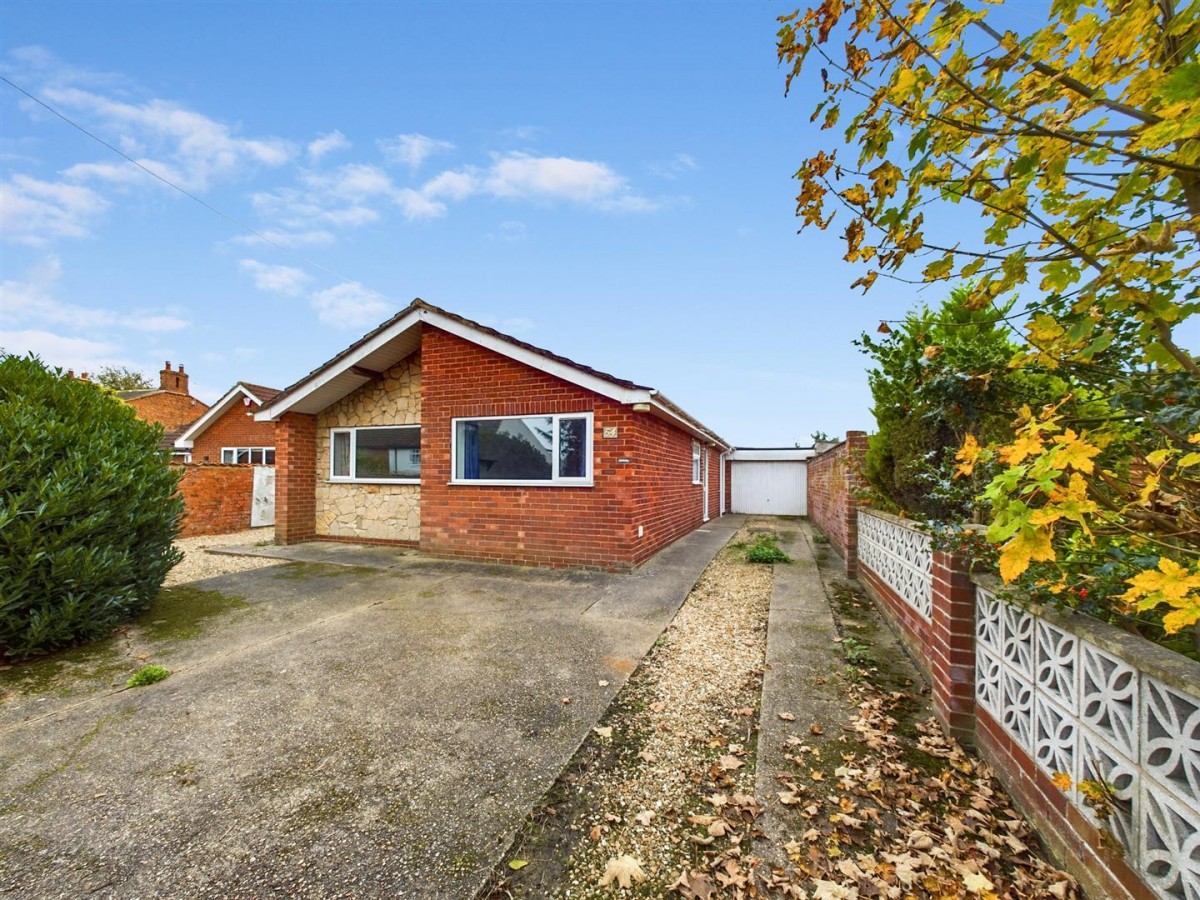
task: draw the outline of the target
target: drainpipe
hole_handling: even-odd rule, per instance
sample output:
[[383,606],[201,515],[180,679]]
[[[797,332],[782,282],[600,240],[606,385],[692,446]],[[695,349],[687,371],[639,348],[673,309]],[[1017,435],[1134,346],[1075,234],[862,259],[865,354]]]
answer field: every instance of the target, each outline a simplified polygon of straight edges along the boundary
[[720,492],[719,513],[719,517],[725,515],[726,511],[726,460],[731,451],[724,451],[719,456],[719,464],[720,468],[719,477]]

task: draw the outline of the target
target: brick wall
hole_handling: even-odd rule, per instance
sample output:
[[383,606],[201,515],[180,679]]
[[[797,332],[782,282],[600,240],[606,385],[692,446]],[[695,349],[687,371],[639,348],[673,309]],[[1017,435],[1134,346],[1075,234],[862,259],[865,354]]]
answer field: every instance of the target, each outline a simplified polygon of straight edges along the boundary
[[208,410],[207,404],[186,394],[170,392],[144,396],[125,401],[133,408],[138,418],[148,422],[156,422],[162,424],[165,430],[169,430],[192,423]]
[[[429,552],[505,562],[555,566],[591,565],[608,569],[628,569],[702,523],[702,488],[692,483],[691,437],[647,413],[642,413],[427,325],[422,338],[422,435],[421,548]],[[542,486],[451,485],[451,421],[457,417],[534,415],[592,411],[593,415],[593,487]],[[617,438],[604,438],[605,427],[617,428]],[[710,479],[718,476],[715,455],[710,464]],[[717,511],[717,488],[710,493],[710,506]]]
[[220,463],[222,447],[275,447],[274,422],[256,422],[252,415],[259,408],[259,404],[252,402],[249,407],[239,400],[195,439],[192,451],[192,461],[198,463]]
[[275,539],[278,544],[291,544],[313,539],[315,534],[316,420],[316,416],[299,413],[285,413],[275,425],[276,467],[275,499],[276,513]]
[[832,544],[843,557],[847,577],[855,577],[857,561],[857,505],[854,494],[862,486],[861,470],[867,447],[866,432],[852,431],[847,433],[846,440],[809,459],[807,465],[807,510],[810,520],[828,535]]
[[186,537],[231,533],[249,528],[252,497],[253,467],[249,465],[230,466],[189,464],[182,466],[183,476],[178,489],[185,502],[186,509],[181,536]]

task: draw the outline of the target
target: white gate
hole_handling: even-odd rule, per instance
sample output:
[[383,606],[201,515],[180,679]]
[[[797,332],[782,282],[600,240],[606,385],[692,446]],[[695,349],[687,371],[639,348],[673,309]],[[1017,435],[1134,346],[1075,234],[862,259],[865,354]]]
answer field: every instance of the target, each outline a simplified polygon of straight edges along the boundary
[[251,527],[275,525],[275,467],[261,466],[255,466],[253,470],[253,484],[250,523]]
[[731,512],[738,513],[803,516],[807,514],[807,457],[811,455],[811,450],[793,450],[749,451],[738,449],[730,456],[731,500]]

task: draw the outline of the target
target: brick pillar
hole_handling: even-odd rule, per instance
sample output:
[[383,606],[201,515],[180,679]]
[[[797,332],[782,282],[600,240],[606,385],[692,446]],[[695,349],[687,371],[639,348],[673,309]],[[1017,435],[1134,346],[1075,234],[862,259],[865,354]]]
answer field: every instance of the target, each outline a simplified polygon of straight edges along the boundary
[[952,735],[962,743],[973,744],[975,715],[975,588],[969,576],[966,560],[963,556],[936,549],[933,554],[933,604],[929,646],[932,695],[935,714]]
[[857,492],[864,484],[862,472],[864,466],[868,440],[866,432],[858,431],[848,431],[846,435],[846,458],[844,472],[845,501],[843,510],[846,541],[844,557],[845,573],[848,578],[855,578],[857,574],[858,552],[858,511]]
[[275,502],[276,510],[275,539],[277,544],[291,544],[313,539],[315,535],[316,433],[316,416],[297,413],[286,413],[275,424],[276,468]]

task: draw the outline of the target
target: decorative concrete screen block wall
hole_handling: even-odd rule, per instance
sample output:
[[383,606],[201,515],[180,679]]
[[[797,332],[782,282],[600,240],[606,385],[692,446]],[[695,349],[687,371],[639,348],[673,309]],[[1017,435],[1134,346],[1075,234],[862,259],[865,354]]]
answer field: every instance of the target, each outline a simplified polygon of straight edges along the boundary
[[860,511],[858,515],[858,547],[860,563],[866,566],[926,621],[932,621],[932,600],[933,554],[930,536],[891,516]]
[[1102,825],[1075,785],[1082,781],[1106,782],[1115,788],[1115,805],[1107,826],[1123,847],[1125,858],[1159,897],[1180,900],[1200,899],[1200,684],[1170,684],[1083,636],[1007,602],[981,588],[977,590],[976,700],[1048,778],[1063,772],[1073,780],[1066,797],[1094,826]]
[[383,379],[366,385],[329,407],[317,416],[316,534],[323,537],[341,537],[351,539],[419,542],[420,537],[420,486],[408,484],[335,483],[330,481],[330,429],[358,426],[415,425],[421,422],[421,359],[417,355],[402,362],[385,373]]

